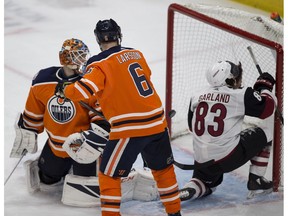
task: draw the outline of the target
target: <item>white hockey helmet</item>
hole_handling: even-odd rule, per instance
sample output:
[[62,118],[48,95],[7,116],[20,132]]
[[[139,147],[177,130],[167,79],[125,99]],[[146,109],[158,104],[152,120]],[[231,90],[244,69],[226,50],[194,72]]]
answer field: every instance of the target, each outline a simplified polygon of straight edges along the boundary
[[241,68],[241,62],[238,66],[233,63],[229,61],[220,61],[216,63],[210,68],[206,71],[206,78],[208,82],[211,86],[217,87],[221,86],[226,85],[226,79],[230,79],[235,78],[239,76],[240,72],[238,67],[240,66]]

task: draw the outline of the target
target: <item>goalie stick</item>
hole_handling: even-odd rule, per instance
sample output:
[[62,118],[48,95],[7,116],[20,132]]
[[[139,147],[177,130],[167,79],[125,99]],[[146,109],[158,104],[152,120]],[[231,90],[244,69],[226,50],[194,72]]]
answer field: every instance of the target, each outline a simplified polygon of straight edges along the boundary
[[7,178],[4,183],[4,187],[6,184],[9,180],[12,175],[19,164],[23,158],[27,153],[28,151],[25,149],[22,153],[22,154],[16,165],[15,165],[13,169]]
[[103,114],[92,107],[88,105],[88,104],[81,100],[81,101],[78,102],[84,107],[98,115],[98,116],[102,118],[108,122],[104,115]]
[[[261,67],[260,69],[260,65],[258,63],[254,54],[251,46],[248,46],[247,48],[255,65],[258,71],[259,75],[261,75],[263,73]],[[283,116],[278,107],[277,105],[276,107],[276,113],[280,120],[282,124],[283,126],[284,124],[284,120]]]

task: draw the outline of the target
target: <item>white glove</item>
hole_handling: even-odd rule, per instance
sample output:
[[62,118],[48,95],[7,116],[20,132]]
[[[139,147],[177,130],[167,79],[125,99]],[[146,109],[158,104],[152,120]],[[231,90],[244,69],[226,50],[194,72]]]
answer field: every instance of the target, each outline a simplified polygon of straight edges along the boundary
[[108,138],[103,137],[91,130],[87,130],[89,131],[84,131],[80,133],[76,133],[69,135],[62,146],[62,147],[68,154],[72,159],[79,163],[84,164],[88,164],[93,162],[97,160],[102,153],[106,145],[107,139]]
[[14,126],[16,134],[16,136],[14,142],[13,147],[11,151],[10,156],[12,158],[19,158],[24,154],[26,154],[26,152],[32,153],[32,154],[37,152],[38,147],[37,144],[37,133],[34,132],[20,127],[23,125],[23,118],[22,113],[19,113],[16,119],[15,125]]

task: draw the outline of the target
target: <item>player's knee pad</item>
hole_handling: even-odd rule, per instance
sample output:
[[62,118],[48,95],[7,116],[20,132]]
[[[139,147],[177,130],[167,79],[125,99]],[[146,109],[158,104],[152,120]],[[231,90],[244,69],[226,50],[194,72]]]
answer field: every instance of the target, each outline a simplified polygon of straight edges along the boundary
[[244,130],[250,128],[254,128],[258,127],[262,129],[264,132],[266,136],[267,140],[267,142],[269,142],[273,139],[274,123],[274,115],[271,116],[265,119],[261,119],[252,117],[249,117],[245,116],[242,128]]
[[131,200],[150,201],[157,200],[159,199],[159,195],[156,183],[154,179],[150,170],[148,169],[133,169],[126,178],[122,178],[121,181],[122,203],[123,202]]
[[62,203],[68,205],[72,206],[85,207],[92,207],[99,206],[101,205],[100,198],[100,193],[98,177],[93,177],[95,176],[88,177],[78,176],[70,174],[66,174],[63,188],[62,199],[61,198]]

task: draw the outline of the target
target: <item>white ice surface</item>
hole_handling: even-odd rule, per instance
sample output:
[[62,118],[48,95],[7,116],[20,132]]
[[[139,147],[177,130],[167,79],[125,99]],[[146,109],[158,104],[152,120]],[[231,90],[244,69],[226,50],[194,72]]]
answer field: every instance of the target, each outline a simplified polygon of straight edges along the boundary
[[[152,0],[108,0],[104,1],[86,0],[4,0],[4,6],[5,13],[4,28],[4,135],[3,146],[4,174],[3,181],[8,177],[18,160],[9,157],[15,134],[13,126],[17,113],[23,111],[31,82],[32,78],[40,69],[54,65],[58,65],[58,52],[64,39],[73,37],[81,39],[88,45],[92,54],[96,54],[100,51],[94,37],[93,32],[96,22],[100,19],[114,18],[122,28],[123,36],[123,46],[133,47],[142,50],[152,70],[152,78],[155,86],[164,104],[165,100],[165,76],[167,9],[170,3],[186,3],[190,1]],[[266,197],[252,200],[246,200],[247,166],[230,174],[225,175],[224,181],[214,194],[207,198],[192,202],[186,202],[182,204],[182,215],[187,216],[229,216],[234,215],[257,216],[283,216],[283,193],[274,193]],[[23,162],[31,158],[36,158],[40,151],[36,154],[25,156],[3,189],[4,193],[4,216],[46,216],[55,215],[68,216],[75,215],[80,216],[101,215],[99,208],[80,208],[64,206],[60,201],[62,193],[39,193],[32,195],[28,193],[25,184],[25,173],[23,167]],[[122,204],[121,209],[123,216],[166,215],[160,202],[142,202],[135,201]],[[192,163],[190,137],[186,136],[173,142],[173,150],[177,161],[188,163]],[[194,0],[193,2],[234,7],[267,15],[267,13],[257,10],[226,0]],[[175,168],[180,187],[191,177],[191,172]],[[42,133],[39,137],[39,149],[41,149],[47,136]],[[137,161],[135,166],[140,166],[141,162]]]

